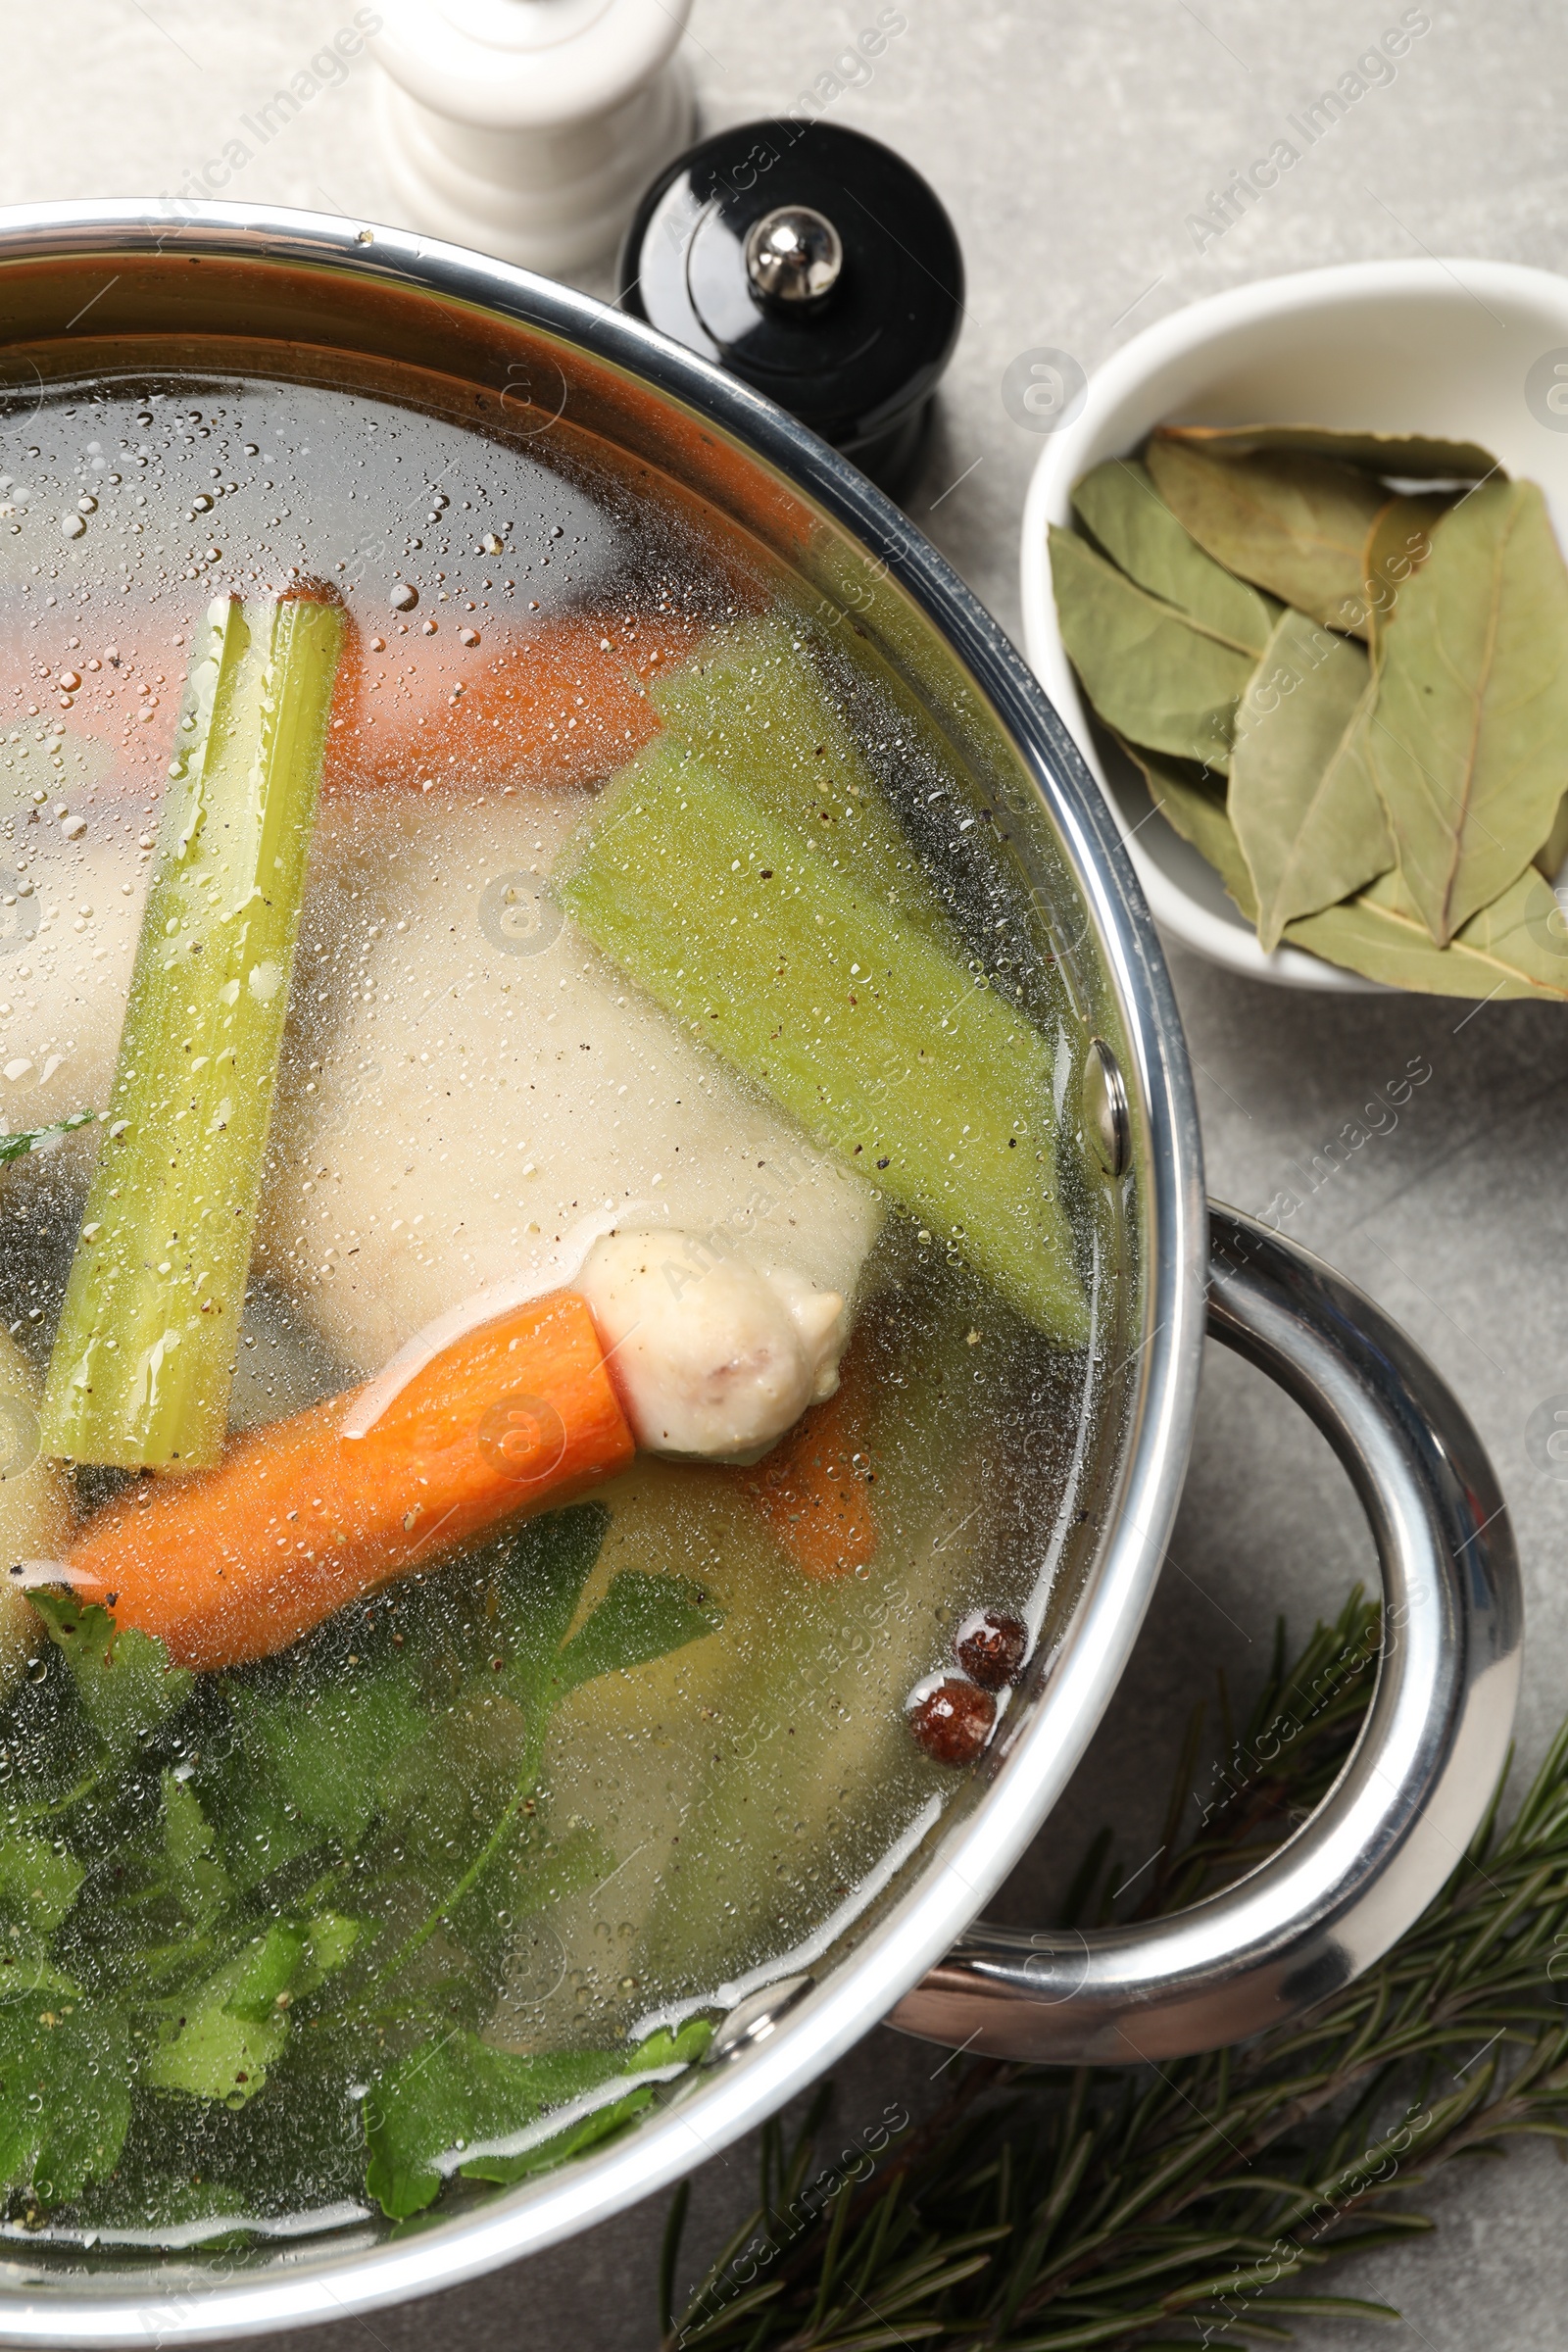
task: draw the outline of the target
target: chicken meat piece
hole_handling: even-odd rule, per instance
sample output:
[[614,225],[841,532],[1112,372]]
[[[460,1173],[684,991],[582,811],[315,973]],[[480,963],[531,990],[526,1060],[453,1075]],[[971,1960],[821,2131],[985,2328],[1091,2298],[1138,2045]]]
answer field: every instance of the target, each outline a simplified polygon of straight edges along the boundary
[[570,1281],[595,1240],[612,1229],[676,1231],[672,1262],[696,1277],[729,1256],[790,1267],[809,1289],[850,1300],[884,1213],[876,1191],[825,1152],[580,939],[547,894],[550,867],[586,809],[573,792],[493,795],[490,799],[360,797],[322,805],[315,845],[313,886],[302,933],[255,1268],[286,1288],[344,1366],[368,1374],[468,1296]]

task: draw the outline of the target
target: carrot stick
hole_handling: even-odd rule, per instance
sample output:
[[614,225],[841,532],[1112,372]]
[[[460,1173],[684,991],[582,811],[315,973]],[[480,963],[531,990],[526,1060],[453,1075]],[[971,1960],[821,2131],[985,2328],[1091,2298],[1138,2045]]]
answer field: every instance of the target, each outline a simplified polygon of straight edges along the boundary
[[524,633],[513,620],[486,620],[475,648],[463,647],[454,621],[441,620],[436,637],[392,635],[381,654],[355,645],[334,704],[325,779],[326,790],[412,789],[456,778],[467,786],[514,781],[544,787],[592,786],[625,764],[660,729],[661,721],[645,688],[677,668],[706,633],[706,624],[677,612],[569,615]]
[[277,1652],[349,1601],[510,1522],[570,1499],[625,1467],[635,1451],[587,1306],[573,1292],[556,1292],[467,1333],[416,1372],[363,1438],[340,1435],[359,1391],[234,1440],[218,1468],[174,1481],[143,1482],[101,1510],[66,1557],[70,1584],[110,1606],[117,1621],[161,1638],[174,1663],[208,1671]]
[[[324,794],[394,789],[419,791],[427,779],[474,791],[509,782],[550,788],[598,785],[658,734],[662,721],[645,690],[678,669],[708,633],[710,622],[678,612],[636,610],[629,604],[619,612],[568,615],[524,627],[517,615],[477,615],[479,643],[466,648],[444,611],[434,637],[384,631],[384,651],[368,650],[369,617],[348,632],[330,711],[322,788]],[[176,686],[154,684],[155,670],[172,660],[162,620],[146,609],[121,617],[122,657],[81,680],[69,702],[68,741],[94,744],[103,772],[91,785],[92,808],[143,802],[149,813],[164,788],[181,700]],[[32,656],[0,637],[0,710],[43,693],[27,665]]]
[[789,1559],[812,1581],[830,1581],[871,1564],[878,1541],[867,1489],[875,1474],[867,1448],[868,1396],[856,1355],[851,1355],[835,1396],[808,1412],[766,1456],[742,1475],[744,1491]]

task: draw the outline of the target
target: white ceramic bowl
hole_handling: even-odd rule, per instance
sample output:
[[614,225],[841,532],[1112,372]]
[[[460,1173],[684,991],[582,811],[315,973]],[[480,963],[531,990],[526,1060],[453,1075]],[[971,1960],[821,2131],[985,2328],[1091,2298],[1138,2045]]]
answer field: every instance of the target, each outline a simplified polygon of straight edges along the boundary
[[1127,762],[1102,757],[1057,628],[1048,547],[1048,525],[1069,523],[1071,486],[1103,458],[1130,453],[1159,422],[1291,422],[1473,439],[1493,451],[1508,472],[1536,479],[1545,491],[1559,540],[1568,547],[1568,412],[1555,421],[1539,388],[1526,397],[1531,369],[1559,356],[1568,371],[1568,279],[1544,270],[1500,263],[1434,260],[1354,264],[1266,280],[1199,302],[1138,335],[1093,376],[1080,414],[1049,439],[1033,475],[1023,526],[1022,586],[1025,652],[1106,795],[1155,918],[1168,933],[1206,956],[1251,977],[1303,988],[1365,990],[1372,985],[1296,949],[1265,955],[1206,862],[1152,808],[1142,780]]

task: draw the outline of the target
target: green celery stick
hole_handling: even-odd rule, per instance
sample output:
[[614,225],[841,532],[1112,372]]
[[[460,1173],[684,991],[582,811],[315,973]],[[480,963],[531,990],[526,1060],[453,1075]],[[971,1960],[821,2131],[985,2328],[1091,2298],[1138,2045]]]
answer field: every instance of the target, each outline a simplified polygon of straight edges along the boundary
[[912,928],[953,953],[959,953],[957,938],[930,877],[900,823],[795,625],[774,613],[713,632],[687,663],[650,691],[664,727],[773,815],[797,828],[834,871],[875,894]]
[[47,1450],[87,1462],[200,1467],[217,1460],[223,1439],[330,702],[345,621],[338,607],[308,598],[263,601],[222,598],[211,605],[192,661],[130,988],[105,1139],[69,1282],[46,1387],[41,1426]]
[[561,900],[584,933],[661,1004],[773,1095],[805,1127],[963,1254],[1028,1320],[1075,1345],[1086,1337],[1087,1309],[1054,1188],[1051,1053],[1031,1023],[869,892],[858,892],[769,810],[666,736],[623,771],[559,881]]

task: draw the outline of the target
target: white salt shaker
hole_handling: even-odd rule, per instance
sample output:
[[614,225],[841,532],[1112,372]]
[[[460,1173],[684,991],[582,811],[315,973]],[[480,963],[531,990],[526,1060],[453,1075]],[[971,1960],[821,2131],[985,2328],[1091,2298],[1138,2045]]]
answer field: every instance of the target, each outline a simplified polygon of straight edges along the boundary
[[690,139],[695,109],[684,61],[675,55],[692,0],[382,0],[384,23],[369,44],[378,66],[378,128],[385,161],[402,214],[418,229],[549,273],[584,267],[612,254],[645,183]]

